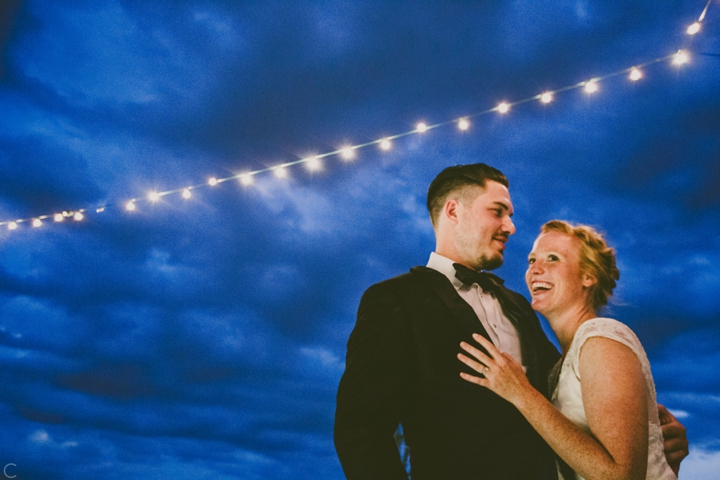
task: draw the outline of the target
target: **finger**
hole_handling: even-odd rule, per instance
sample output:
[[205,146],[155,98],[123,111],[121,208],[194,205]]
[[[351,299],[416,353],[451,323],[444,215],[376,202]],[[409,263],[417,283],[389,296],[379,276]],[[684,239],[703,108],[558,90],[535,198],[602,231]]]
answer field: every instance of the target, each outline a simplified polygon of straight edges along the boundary
[[666,423],[661,425],[663,436],[666,440],[677,439],[681,439],[684,437],[685,433],[684,427],[676,420],[671,423]]
[[486,379],[478,377],[462,372],[461,371],[460,375],[463,379],[471,383],[472,383],[476,384],[480,386],[487,387],[488,384]]
[[679,466],[679,465],[686,456],[687,458],[688,452],[686,451],[677,451],[675,452],[667,453],[666,456],[667,461],[670,466]]
[[469,344],[465,342],[461,342],[460,347],[481,362],[486,365],[492,364],[492,359],[483,352]]
[[664,406],[658,403],[658,408],[659,418],[662,425],[672,423],[677,421],[676,417]]
[[496,348],[494,344],[481,335],[476,333],[472,336],[481,346],[485,348],[493,359],[497,359],[500,355],[500,351]]
[[471,368],[481,374],[486,367],[486,365],[471,359],[461,353],[458,353],[457,358],[462,362]]
[[663,446],[666,453],[685,452],[685,455],[687,455],[688,447],[688,442],[686,438],[681,437],[665,437]]

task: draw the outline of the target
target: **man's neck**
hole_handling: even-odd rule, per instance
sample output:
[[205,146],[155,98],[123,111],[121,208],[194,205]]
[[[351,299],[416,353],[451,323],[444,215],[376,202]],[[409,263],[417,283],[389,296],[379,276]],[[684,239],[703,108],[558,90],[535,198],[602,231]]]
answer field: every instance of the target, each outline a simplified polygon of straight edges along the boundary
[[491,270],[481,265],[480,268],[476,268],[472,263],[464,259],[456,250],[452,249],[446,249],[442,250],[437,247],[434,253],[454,262],[452,263],[457,263],[473,270],[480,271],[487,270]]
[[450,260],[454,263],[458,263],[472,269],[474,269],[466,260],[465,261],[456,249],[451,247],[444,247],[440,245],[436,245],[435,253],[445,258]]

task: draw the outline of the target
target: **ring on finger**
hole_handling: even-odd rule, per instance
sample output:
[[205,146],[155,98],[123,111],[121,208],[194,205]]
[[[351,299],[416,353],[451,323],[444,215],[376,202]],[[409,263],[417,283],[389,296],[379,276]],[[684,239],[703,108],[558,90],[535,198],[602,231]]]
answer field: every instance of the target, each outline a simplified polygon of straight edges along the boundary
[[487,366],[485,366],[482,372],[482,375],[485,376],[486,376],[489,370],[489,367]]

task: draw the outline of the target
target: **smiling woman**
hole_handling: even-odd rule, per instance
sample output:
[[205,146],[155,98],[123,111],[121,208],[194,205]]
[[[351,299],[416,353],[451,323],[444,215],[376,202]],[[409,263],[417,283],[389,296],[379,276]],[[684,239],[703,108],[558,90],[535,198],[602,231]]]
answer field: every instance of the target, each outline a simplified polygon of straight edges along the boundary
[[562,357],[550,374],[551,403],[529,384],[520,366],[510,355],[503,353],[479,334],[474,337],[487,351],[488,355],[464,342],[461,347],[478,361],[473,360],[460,353],[459,359],[480,373],[481,377],[460,373],[464,379],[488,388],[514,404],[555,451],[575,472],[569,471],[566,465],[559,465],[560,475],[566,480],[587,478],[610,479],[676,479],[678,463],[673,471],[663,453],[664,445],[654,383],[645,351],[636,336],[626,325],[610,318],[597,318],[596,311],[606,304],[619,277],[614,251],[593,228],[585,226],[574,226],[562,221],[551,221],[543,226],[528,258],[526,281],[532,296],[532,307],[547,318],[562,347]]

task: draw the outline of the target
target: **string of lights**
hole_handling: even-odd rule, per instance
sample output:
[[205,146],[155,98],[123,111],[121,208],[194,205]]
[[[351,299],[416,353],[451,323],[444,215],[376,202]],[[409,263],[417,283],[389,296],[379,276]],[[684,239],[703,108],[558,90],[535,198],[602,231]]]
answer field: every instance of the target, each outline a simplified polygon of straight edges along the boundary
[[[344,161],[350,161],[355,157],[356,151],[367,147],[376,146],[385,151],[391,149],[393,140],[411,135],[422,134],[430,130],[454,124],[462,132],[471,128],[470,119],[494,113],[507,114],[512,108],[526,103],[538,101],[545,104],[552,102],[556,95],[573,90],[582,89],[588,94],[597,93],[599,82],[626,74],[629,80],[634,82],[643,78],[643,69],[651,65],[668,61],[677,66],[689,63],[690,55],[686,49],[678,52],[638,64],[630,67],[553,90],[543,92],[533,96],[512,102],[502,102],[492,108],[451,120],[433,124],[419,123],[411,130],[357,145],[347,145],[335,150],[301,159],[222,178],[212,177],[203,183],[162,191],[151,191],[144,197],[131,198],[123,202],[118,203],[131,212],[137,209],[137,205],[143,202],[152,203],[159,201],[163,197],[179,194],[183,199],[191,199],[194,190],[215,187],[225,182],[237,180],[244,186],[252,185],[255,176],[271,172],[278,178],[287,177],[287,168],[302,164],[312,171],[322,169],[322,159],[330,157],[338,157]],[[108,203],[100,206],[66,210],[56,213],[50,213],[32,217],[0,221],[0,227],[15,231],[23,225],[39,228],[47,221],[59,223],[69,220],[77,222],[84,220],[88,213],[102,213],[118,204]],[[688,35],[694,35],[699,32],[712,0],[708,1],[697,21],[689,26],[686,31]]]

